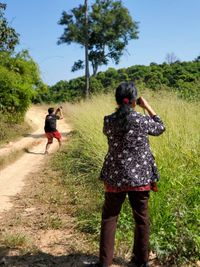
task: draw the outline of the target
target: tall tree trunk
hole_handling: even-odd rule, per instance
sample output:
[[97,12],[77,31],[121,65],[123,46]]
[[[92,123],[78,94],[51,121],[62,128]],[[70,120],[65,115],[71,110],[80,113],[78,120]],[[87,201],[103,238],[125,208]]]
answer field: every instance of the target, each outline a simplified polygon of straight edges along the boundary
[[98,68],[98,64],[95,64],[97,63],[93,60],[91,61],[93,72],[93,76],[96,76]]
[[86,88],[85,87],[86,98],[90,97],[89,96],[89,66],[88,49],[88,0],[85,0],[85,72]]

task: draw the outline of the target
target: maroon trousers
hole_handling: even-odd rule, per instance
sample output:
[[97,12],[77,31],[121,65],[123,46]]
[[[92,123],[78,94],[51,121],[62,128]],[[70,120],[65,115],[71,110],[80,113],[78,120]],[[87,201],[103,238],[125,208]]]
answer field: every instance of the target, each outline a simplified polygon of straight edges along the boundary
[[148,262],[149,252],[149,224],[148,207],[149,191],[131,191],[127,192],[122,192],[116,193],[105,192],[105,201],[103,206],[102,215],[101,229],[100,242],[100,262],[105,265],[108,266],[112,264],[114,250],[114,246],[115,234],[118,216],[120,212],[123,203],[126,197],[126,195],[128,192],[129,201],[132,208],[134,220],[135,220],[135,231],[134,235],[133,256],[141,263]]

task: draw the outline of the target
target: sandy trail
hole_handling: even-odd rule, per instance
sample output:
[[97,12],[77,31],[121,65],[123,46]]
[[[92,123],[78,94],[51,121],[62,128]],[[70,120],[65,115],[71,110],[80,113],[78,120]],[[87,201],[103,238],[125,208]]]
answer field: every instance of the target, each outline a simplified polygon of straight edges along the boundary
[[[12,151],[27,148],[31,146],[27,151],[27,153],[25,153],[18,159],[13,163],[6,167],[2,170],[0,170],[0,217],[2,212],[7,210],[12,207],[11,197],[15,195],[20,192],[24,185],[26,177],[32,173],[37,172],[48,157],[47,155],[44,155],[44,151],[46,142],[46,139],[44,135],[44,119],[46,114],[46,110],[39,107],[33,107],[26,113],[26,119],[28,120],[37,127],[36,131],[17,141],[9,144],[4,147],[0,149],[0,155],[5,157],[9,155]],[[66,124],[64,119],[57,122],[57,126],[63,137],[65,140],[65,136],[70,133],[70,127]],[[58,149],[58,144],[56,139],[50,149],[50,153]]]
[[29,145],[35,142],[33,141],[38,141],[35,143],[37,143],[42,140],[38,138],[43,136],[44,133],[42,131],[43,127],[43,125],[41,129],[41,123],[44,123],[45,110],[40,107],[31,107],[33,108],[29,109],[27,113],[25,118],[28,123],[33,127],[34,131],[34,132],[31,133],[26,135],[23,139],[20,139],[14,142],[10,142],[7,144],[6,144],[0,148],[0,156],[6,156],[14,151],[22,149],[31,146]]

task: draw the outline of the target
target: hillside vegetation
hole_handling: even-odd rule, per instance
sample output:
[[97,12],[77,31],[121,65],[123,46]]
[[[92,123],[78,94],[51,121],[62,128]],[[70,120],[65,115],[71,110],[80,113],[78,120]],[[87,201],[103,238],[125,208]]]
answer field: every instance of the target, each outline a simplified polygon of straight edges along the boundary
[[[145,90],[140,92],[148,100],[165,122],[166,126],[166,132],[160,137],[151,137],[150,141],[161,175],[158,193],[151,193],[150,209],[151,221],[151,250],[155,252],[161,261],[170,263],[181,264],[195,261],[200,258],[200,240],[199,236],[200,222],[200,211],[199,207],[200,199],[199,173],[200,163],[200,139],[199,135],[200,129],[199,103],[192,104],[178,98],[174,94],[167,92],[153,92],[149,90]],[[107,142],[105,137],[102,133],[103,121],[104,116],[114,111],[115,107],[115,102],[112,94],[108,94],[92,98],[91,100],[72,105],[66,105],[65,110],[74,128],[74,135],[64,151],[59,154],[54,160],[52,167],[62,172],[61,179],[71,200],[72,210],[77,219],[78,228],[92,236],[97,243],[100,226],[101,209],[103,200],[103,185],[98,179],[103,160],[107,150]],[[129,205],[125,204],[121,213],[118,226],[116,245],[116,252],[118,256],[130,255],[131,251],[132,237],[132,218]],[[144,111],[138,108],[140,112]]]
[[[128,81],[132,80],[136,82],[137,86],[142,88],[146,87],[151,89],[154,91],[159,91],[163,89],[174,92],[179,96],[190,101],[195,101],[200,99],[200,63],[199,56],[196,60],[189,62],[175,62],[171,64],[164,63],[159,65],[155,63],[151,63],[149,66],[137,65],[128,68],[118,69],[110,68],[104,72],[99,72],[97,75],[90,78],[90,90],[91,94],[107,93],[112,92],[116,85],[123,81]],[[38,94],[34,102],[61,102],[68,101],[73,102],[81,99],[84,95],[85,81],[84,77],[80,77],[69,81],[60,81],[49,88],[47,93],[41,92],[38,89]]]

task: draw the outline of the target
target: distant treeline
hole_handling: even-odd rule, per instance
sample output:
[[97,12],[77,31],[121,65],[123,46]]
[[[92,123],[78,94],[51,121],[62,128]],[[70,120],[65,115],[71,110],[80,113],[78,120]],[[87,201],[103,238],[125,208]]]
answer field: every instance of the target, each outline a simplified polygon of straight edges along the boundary
[[[31,103],[46,103],[75,102],[85,97],[85,78],[81,77],[67,81],[62,80],[52,86],[48,86],[44,84],[41,78],[39,69],[37,65],[30,56],[28,51],[22,51],[17,54],[6,52],[0,52],[0,118],[6,120],[18,121],[22,120],[26,111]],[[110,68],[104,72],[100,72],[90,78],[90,95],[112,92],[121,81],[134,81],[139,89],[149,88],[156,91],[165,89],[176,92],[180,96],[191,101],[200,100],[200,56],[193,61],[189,62],[175,62],[171,64],[164,63],[159,65],[153,62],[149,66],[137,65],[128,68],[118,69]]]
[[[200,99],[200,60],[199,56],[196,60],[188,62],[180,62],[178,61],[171,64],[164,63],[160,64],[152,63],[148,66],[141,65],[137,65],[126,68],[118,69],[110,68],[104,72],[99,72],[97,75],[90,78],[90,93],[92,94],[107,93],[112,91],[121,81],[135,81],[139,88],[149,88],[153,90],[160,90],[165,89],[175,91],[180,96],[188,100],[194,101]],[[46,92],[38,90],[37,95],[34,99],[34,103],[47,102],[53,102],[57,103],[66,101],[73,102],[77,101],[84,97],[85,80],[83,76],[78,78],[67,81],[62,80],[50,87]]]

